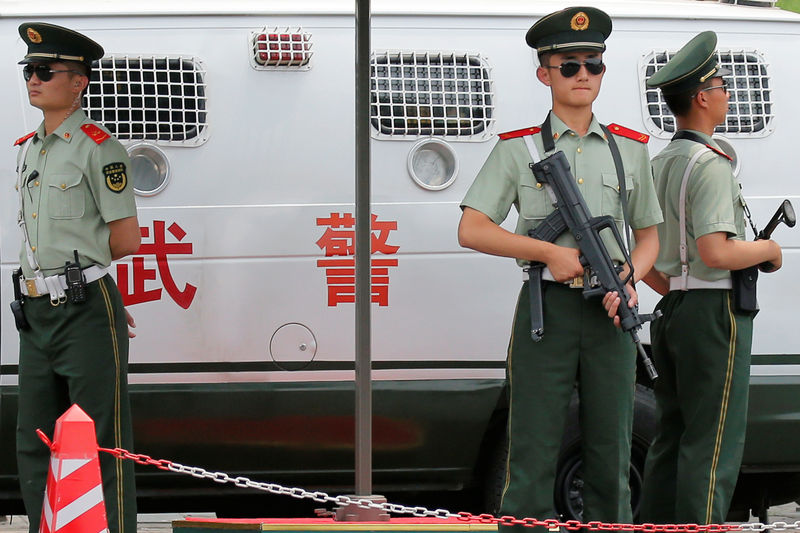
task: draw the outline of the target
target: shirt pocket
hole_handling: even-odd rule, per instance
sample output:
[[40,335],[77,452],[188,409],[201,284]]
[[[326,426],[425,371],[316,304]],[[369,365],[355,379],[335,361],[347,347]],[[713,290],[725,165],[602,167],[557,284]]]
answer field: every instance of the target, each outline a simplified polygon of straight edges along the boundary
[[525,219],[533,220],[545,218],[550,212],[554,210],[550,197],[544,186],[537,182],[531,171],[520,173],[518,191],[520,216]]
[[[619,189],[619,179],[617,174],[603,173],[602,176],[603,183],[602,192],[602,214],[612,216],[615,220],[623,222],[623,215],[622,206]],[[630,194],[634,187],[634,182],[632,177],[625,175],[626,196]],[[629,209],[629,217],[630,215],[630,207]]]
[[48,191],[48,212],[49,218],[60,220],[81,218],[85,212],[85,193],[81,185],[83,174],[59,174],[52,176],[52,183],[49,184]]

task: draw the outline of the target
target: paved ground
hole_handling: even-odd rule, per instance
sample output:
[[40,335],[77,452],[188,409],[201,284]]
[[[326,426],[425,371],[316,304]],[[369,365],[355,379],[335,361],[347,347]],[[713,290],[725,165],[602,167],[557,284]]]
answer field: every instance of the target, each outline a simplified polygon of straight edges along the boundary
[[[172,520],[182,519],[187,515],[173,514],[157,514],[153,515],[139,515],[138,533],[163,533],[171,531],[171,524]],[[770,508],[769,513],[769,523],[780,522],[794,523],[800,520],[800,507],[796,502]],[[27,533],[27,520],[25,516],[0,517],[0,533]],[[190,516],[214,516],[206,514]],[[750,522],[757,522],[756,518],[751,518]]]

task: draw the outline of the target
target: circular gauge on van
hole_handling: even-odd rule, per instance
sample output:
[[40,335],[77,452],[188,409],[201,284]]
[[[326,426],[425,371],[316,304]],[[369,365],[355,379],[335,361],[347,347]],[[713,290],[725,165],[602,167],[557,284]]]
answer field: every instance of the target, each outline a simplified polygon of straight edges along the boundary
[[720,147],[731,159],[730,163],[731,165],[734,177],[738,178],[741,168],[741,162],[735,149],[728,139],[714,134],[713,139]]
[[439,190],[449,187],[454,181],[458,172],[458,163],[455,152],[449,144],[441,140],[432,138],[422,140],[416,143],[409,152],[407,163],[409,174],[418,185],[429,190]]
[[142,196],[153,196],[165,188],[168,182],[170,174],[169,165],[165,154],[154,145],[147,143],[139,143],[130,145],[127,149],[131,162],[130,174],[132,179],[135,193]]

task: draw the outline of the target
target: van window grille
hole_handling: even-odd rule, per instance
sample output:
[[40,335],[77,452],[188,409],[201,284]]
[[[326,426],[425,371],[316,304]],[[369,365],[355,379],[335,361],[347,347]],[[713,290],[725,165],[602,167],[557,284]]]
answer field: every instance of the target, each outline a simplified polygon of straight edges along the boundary
[[204,69],[200,61],[192,57],[150,57],[108,56],[94,62],[89,86],[85,98],[85,108],[92,119],[103,124],[121,141],[148,140],[157,144],[193,146],[204,143],[207,139],[207,92]]
[[[773,130],[773,104],[770,80],[765,59],[757,50],[719,50],[717,53],[720,66],[728,69],[733,73],[726,78],[730,95],[729,106],[726,122],[716,127],[715,132],[732,137],[761,137],[769,135]],[[641,82],[644,97],[643,101],[645,121],[650,132],[659,137],[668,138],[676,131],[676,122],[659,89],[647,89],[645,82],[674,55],[676,51],[654,51],[643,59]]]
[[265,28],[251,35],[252,49],[251,64],[257,70],[309,70],[311,66],[312,48],[311,34],[304,31],[301,27],[289,28]]
[[426,136],[435,136],[447,139],[483,141],[492,137],[494,125],[494,86],[489,65],[480,55],[454,52],[427,52],[380,51],[372,53],[371,62],[371,102],[370,115],[374,137],[382,139],[410,139]]

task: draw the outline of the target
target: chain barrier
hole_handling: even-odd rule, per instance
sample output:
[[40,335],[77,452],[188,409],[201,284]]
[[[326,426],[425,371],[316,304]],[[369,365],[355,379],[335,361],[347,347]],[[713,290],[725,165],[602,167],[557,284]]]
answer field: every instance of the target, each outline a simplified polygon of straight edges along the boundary
[[377,509],[389,513],[444,519],[454,518],[462,521],[505,526],[545,527],[552,532],[562,528],[568,531],[575,531],[585,529],[591,531],[626,531],[646,533],[722,533],[734,531],[775,531],[800,530],[800,521],[792,522],[724,524],[655,524],[651,523],[637,524],[605,523],[598,521],[583,522],[576,520],[561,521],[557,519],[516,518],[512,516],[497,517],[490,514],[474,514],[467,512],[453,513],[444,509],[430,510],[422,506],[413,507],[389,503],[380,503],[367,499],[353,498],[345,495],[333,496],[321,491],[310,491],[297,487],[286,487],[279,484],[253,481],[244,476],[232,477],[223,472],[212,472],[200,467],[193,467],[162,459],[155,459],[143,454],[136,454],[120,448],[98,448],[99,451],[108,453],[118,458],[130,460],[142,465],[153,466],[159,469],[211,480],[217,483],[230,483],[237,487],[254,489],[277,495],[287,496],[298,499],[309,499],[316,502],[336,504],[340,506],[355,505],[365,508]]

